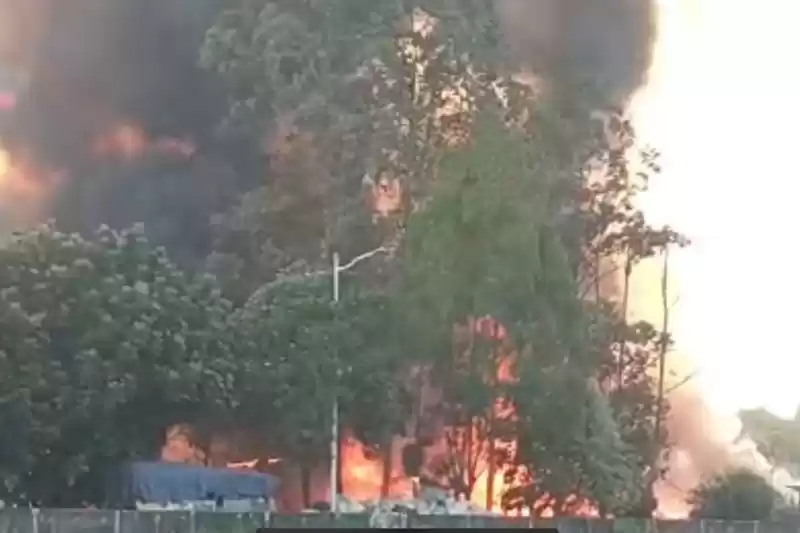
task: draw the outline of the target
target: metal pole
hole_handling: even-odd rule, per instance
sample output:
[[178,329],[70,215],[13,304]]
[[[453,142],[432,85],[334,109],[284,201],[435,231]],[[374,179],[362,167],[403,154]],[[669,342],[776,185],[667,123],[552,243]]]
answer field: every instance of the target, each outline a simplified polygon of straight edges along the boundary
[[339,275],[342,269],[340,266],[340,257],[338,253],[334,251],[332,260],[333,262],[332,268],[333,276],[333,301],[338,303],[339,299]]
[[[332,410],[332,420],[330,450],[331,454],[330,477],[330,504],[332,513],[338,513],[338,479],[339,459],[338,455],[339,427],[339,420],[338,391],[335,392]],[[339,253],[334,252],[332,257],[333,263],[332,267],[333,281],[333,301],[338,304],[339,298],[339,285],[340,263]],[[338,381],[334,386],[338,388]]]
[[[338,513],[339,447],[340,434],[339,427],[339,406],[338,389],[335,389],[332,410],[331,439],[330,446],[331,455],[330,474],[330,504],[332,513]],[[389,253],[388,248],[380,247],[355,257],[347,264],[341,266],[339,252],[332,253],[332,295],[334,303],[338,303],[340,298],[340,273],[353,267],[362,261],[370,258],[379,253]],[[339,380],[342,374],[341,369],[337,369],[335,387],[339,387]]]

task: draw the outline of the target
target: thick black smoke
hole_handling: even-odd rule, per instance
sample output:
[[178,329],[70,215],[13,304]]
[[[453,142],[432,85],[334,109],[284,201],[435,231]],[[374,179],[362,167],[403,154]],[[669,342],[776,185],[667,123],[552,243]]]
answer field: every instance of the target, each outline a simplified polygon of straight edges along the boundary
[[182,0],[48,0],[40,16],[47,18],[37,39],[30,43],[33,52],[29,67],[29,83],[21,95],[18,108],[6,129],[17,143],[35,147],[39,156],[55,166],[71,165],[90,148],[91,139],[115,123],[125,121],[137,123],[153,136],[191,137],[201,143],[207,142],[214,125],[224,111],[224,101],[215,80],[196,65],[197,52],[207,20],[198,19],[197,12],[207,1],[200,0],[194,8]]
[[[66,169],[69,176],[49,212],[64,229],[88,231],[104,222],[122,226],[140,221],[157,226],[163,244],[184,256],[202,255],[210,242],[207,218],[225,207],[231,196],[231,174],[218,165],[203,166],[202,161],[161,165],[152,159],[118,169],[106,162],[100,164],[91,156],[92,141],[119,123],[134,123],[153,137],[191,138],[198,144],[200,155],[213,152],[213,133],[225,112],[226,101],[217,79],[197,66],[198,51],[206,28],[210,26],[223,0],[0,0],[0,13],[8,21],[24,6],[37,5],[26,14],[34,17],[37,34],[26,42],[26,87],[19,95],[17,108],[3,125],[4,143],[21,147],[51,168]],[[567,81],[589,81],[617,103],[624,101],[641,83],[649,63],[654,0],[495,0],[509,41],[519,62],[558,89]],[[180,191],[201,191],[182,205]],[[172,228],[171,215],[180,214]]]
[[[66,176],[41,218],[54,218],[61,229],[90,233],[104,223],[120,229],[142,221],[150,237],[170,250],[171,256],[186,265],[201,260],[211,247],[210,216],[229,207],[236,197],[236,179],[228,167],[209,160],[213,131],[225,112],[226,103],[218,81],[196,64],[205,29],[214,21],[216,0],[39,0],[36,11],[27,15],[36,17],[37,35],[19,35],[27,40],[27,64],[23,65],[28,80],[18,96],[18,105],[3,125],[5,145],[23,150],[44,167],[65,171]],[[139,127],[151,138],[189,139],[199,148],[191,159],[153,154],[134,160],[99,160],[93,153],[94,142],[122,123]],[[1,0],[4,14],[12,17],[22,4],[17,0]]]
[[635,90],[642,85],[650,64],[655,33],[656,11],[655,0],[495,0],[504,30],[515,58],[523,69],[532,71],[556,91],[566,90],[566,84],[585,86],[593,90],[608,104],[624,105]]
[[[196,66],[197,51],[205,29],[212,21],[222,0],[37,0],[39,16],[48,18],[40,27],[40,36],[28,45],[33,49],[28,88],[9,127],[15,137],[40,150],[44,158],[58,160],[71,159],[86,149],[86,138],[119,118],[136,121],[153,135],[188,136],[205,143],[224,110],[224,100],[215,80]],[[654,30],[654,0],[494,0],[517,59],[547,81],[573,81],[598,87],[615,102],[624,101],[642,82],[649,64]],[[16,0],[0,0],[6,19],[27,2]]]

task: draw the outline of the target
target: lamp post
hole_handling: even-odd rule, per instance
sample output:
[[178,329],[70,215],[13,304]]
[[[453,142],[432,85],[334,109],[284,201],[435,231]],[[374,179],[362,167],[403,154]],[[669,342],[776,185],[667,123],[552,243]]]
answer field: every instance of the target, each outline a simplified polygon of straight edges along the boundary
[[[338,513],[338,503],[339,443],[339,406],[338,391],[335,389],[332,411],[331,439],[330,446],[331,457],[330,472],[330,500],[331,512]],[[332,256],[332,297],[334,302],[338,304],[340,297],[340,273],[349,270],[361,262],[380,253],[388,253],[388,248],[380,247],[355,257],[347,264],[341,266],[339,252],[334,252]],[[342,372],[338,368],[336,377],[337,381],[336,385],[338,389],[338,382]]]

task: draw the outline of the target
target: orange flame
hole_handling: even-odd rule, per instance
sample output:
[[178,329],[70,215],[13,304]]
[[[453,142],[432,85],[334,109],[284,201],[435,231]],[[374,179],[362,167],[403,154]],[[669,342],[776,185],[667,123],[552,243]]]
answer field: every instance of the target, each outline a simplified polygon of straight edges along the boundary
[[[391,498],[409,499],[414,497],[414,479],[405,475],[399,465],[399,454],[405,445],[414,441],[395,437],[392,447],[388,488],[384,486],[388,477],[384,475],[383,458],[378,457],[357,440],[347,436],[342,443],[342,478],[344,495],[357,501],[378,501],[381,497],[382,488],[386,488],[387,496]],[[508,344],[508,331],[491,316],[469,320],[466,328],[456,328],[455,336],[469,335],[468,331],[500,341],[503,356],[500,360],[496,377],[498,381],[508,383],[515,379],[513,350]],[[470,503],[479,508],[500,509],[504,492],[509,488],[503,468],[490,468],[485,463],[477,468],[478,478],[469,497]],[[566,506],[572,516],[593,517],[600,516],[597,507],[590,501],[576,495],[567,499]],[[447,444],[444,437],[440,437],[433,445],[427,448],[429,458],[447,453]],[[556,512],[549,504],[547,496],[534,506],[538,515],[545,517],[553,516]],[[496,410],[497,416],[513,417],[513,407],[498,399]],[[510,448],[513,452],[514,443],[496,441],[496,447]],[[526,516],[529,511],[519,513]],[[477,448],[485,449],[478,443]]]
[[254,459],[248,461],[227,463],[227,467],[231,469],[239,469],[243,470],[248,469],[254,469],[257,465],[259,463],[259,459]]
[[35,222],[43,210],[53,188],[63,178],[63,173],[46,170],[35,164],[25,153],[13,152],[0,144],[0,226],[3,230],[14,229]]
[[197,148],[190,140],[167,137],[151,139],[141,127],[128,123],[122,123],[115,126],[108,132],[98,137],[92,144],[92,152],[96,157],[117,158],[128,160],[136,159],[150,152],[169,153],[186,157],[193,156]]

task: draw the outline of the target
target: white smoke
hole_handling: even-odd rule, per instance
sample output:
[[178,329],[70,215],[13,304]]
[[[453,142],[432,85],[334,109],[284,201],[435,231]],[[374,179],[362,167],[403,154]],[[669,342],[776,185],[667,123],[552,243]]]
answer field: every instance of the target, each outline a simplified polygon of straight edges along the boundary
[[[698,375],[674,399],[684,414],[704,423],[685,421],[677,425],[704,432],[703,440],[692,438],[692,431],[676,432],[678,451],[673,457],[671,478],[683,493],[721,467],[745,466],[765,476],[789,499],[797,498],[787,486],[797,482],[788,471],[773,467],[749,438],[737,439],[742,425],[735,414],[741,409],[763,405],[779,415],[792,416],[800,399],[795,376],[800,375],[800,359],[787,356],[786,347],[794,345],[793,328],[782,303],[800,300],[800,286],[791,280],[788,243],[796,241],[793,210],[800,188],[797,173],[792,164],[794,125],[800,121],[800,78],[790,68],[800,47],[800,33],[792,27],[800,12],[800,4],[783,0],[767,0],[759,3],[718,0],[659,0],[658,33],[649,81],[634,101],[633,110],[638,133],[662,152],[663,175],[655,180],[643,205],[650,221],[667,223],[688,234],[694,241],[692,247],[674,254],[671,266],[675,304],[672,310],[672,331],[683,359],[678,366],[689,367]],[[637,310],[641,316],[660,322],[660,313],[645,291]],[[685,401],[694,394],[700,401]]]

